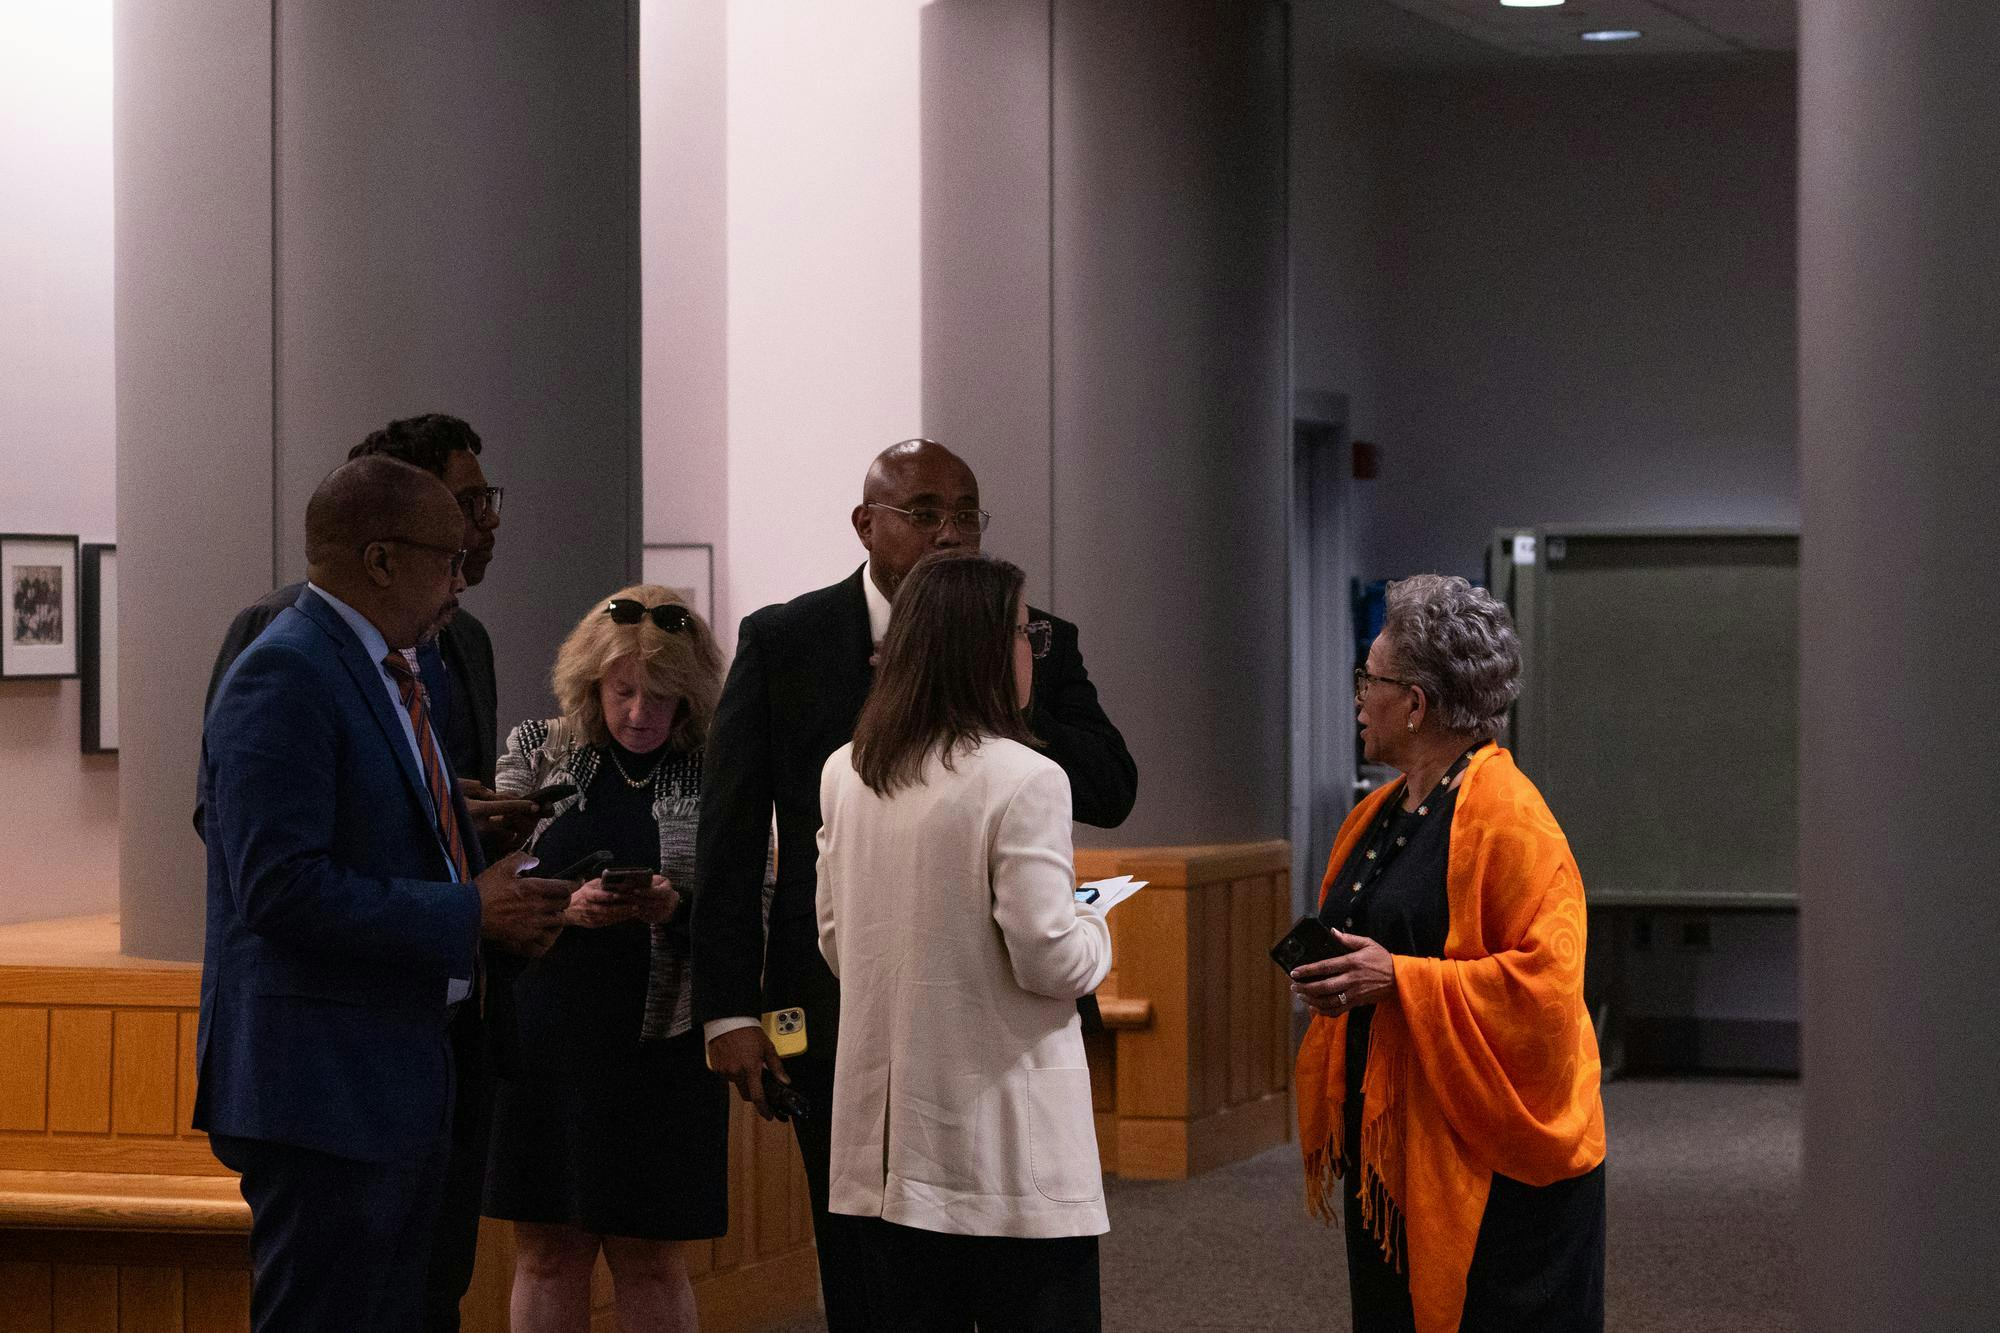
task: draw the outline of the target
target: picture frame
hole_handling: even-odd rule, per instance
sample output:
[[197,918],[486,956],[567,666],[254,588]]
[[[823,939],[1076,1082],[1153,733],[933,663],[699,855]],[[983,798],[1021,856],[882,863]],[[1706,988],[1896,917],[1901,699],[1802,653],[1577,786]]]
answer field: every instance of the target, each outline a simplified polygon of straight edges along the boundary
[[116,754],[118,750],[119,696],[118,683],[118,621],[116,544],[91,543],[81,546],[80,601],[81,749],[84,754]]
[[69,679],[79,675],[79,539],[73,535],[0,533],[0,679]]
[[667,587],[680,593],[696,613],[713,629],[713,548],[711,544],[673,543],[644,545],[642,557],[642,578],[644,582]]

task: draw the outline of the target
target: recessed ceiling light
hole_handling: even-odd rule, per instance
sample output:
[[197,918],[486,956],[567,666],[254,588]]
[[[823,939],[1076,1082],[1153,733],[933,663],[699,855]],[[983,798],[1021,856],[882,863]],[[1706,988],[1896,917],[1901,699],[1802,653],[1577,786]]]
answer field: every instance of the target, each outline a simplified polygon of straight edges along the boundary
[[1642,31],[1630,29],[1603,29],[1583,32],[1579,35],[1581,40],[1593,42],[1617,42],[1637,39],[1642,36]]
[[1503,7],[1531,8],[1544,7],[1553,7],[1563,4],[1566,0],[1499,0]]

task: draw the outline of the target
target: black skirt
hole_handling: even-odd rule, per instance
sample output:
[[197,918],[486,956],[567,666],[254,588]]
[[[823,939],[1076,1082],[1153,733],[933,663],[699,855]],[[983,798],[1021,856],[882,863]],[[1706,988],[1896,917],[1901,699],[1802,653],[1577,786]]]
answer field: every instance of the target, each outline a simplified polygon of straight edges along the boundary
[[705,1068],[701,1031],[697,1028],[670,1040],[640,1043],[632,1058],[590,1071],[557,1076],[500,1078],[496,1083],[491,1151],[483,1212],[488,1216],[515,1221],[572,1226],[591,1234],[659,1240],[690,1240],[721,1236],[727,1229],[728,1085]]

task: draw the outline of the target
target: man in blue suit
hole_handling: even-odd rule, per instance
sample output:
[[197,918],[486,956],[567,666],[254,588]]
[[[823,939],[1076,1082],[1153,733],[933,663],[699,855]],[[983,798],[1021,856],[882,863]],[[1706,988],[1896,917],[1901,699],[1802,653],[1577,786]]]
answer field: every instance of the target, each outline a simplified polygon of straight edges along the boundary
[[528,863],[516,853],[481,871],[477,839],[406,653],[449,614],[463,585],[465,520],[449,489],[420,470],[386,457],[366,457],[341,466],[319,486],[306,510],[309,585],[234,663],[217,692],[204,729],[202,777],[209,882],[194,1124],[208,1132],[218,1159],[239,1172],[252,1213],[253,1325],[257,1330],[417,1330],[430,1233],[449,1152],[453,1083],[446,1031],[454,1006],[480,1002],[477,944],[483,932],[521,953],[541,953],[554,940],[572,885],[520,875]]

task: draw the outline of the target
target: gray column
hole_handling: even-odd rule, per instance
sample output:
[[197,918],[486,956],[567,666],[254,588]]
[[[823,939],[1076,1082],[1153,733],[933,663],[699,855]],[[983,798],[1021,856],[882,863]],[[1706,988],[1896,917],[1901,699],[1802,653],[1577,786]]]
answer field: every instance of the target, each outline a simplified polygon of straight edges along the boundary
[[925,429],[962,447],[998,517],[988,546],[1025,564],[1054,611],[1080,623],[1088,666],[1140,766],[1140,804],[1120,831],[1082,836],[1101,843],[1193,843],[1285,835],[1288,433],[1285,218],[1285,28],[1276,4],[1117,0],[943,0],[925,12]]
[[272,8],[265,0],[195,0],[169,8],[142,0],[120,0],[115,9],[114,131],[118,537],[120,549],[120,906],[125,951],[146,957],[199,958],[202,938],[203,854],[191,826],[205,684],[223,631],[236,611],[270,589],[273,564]]
[[2000,17],[1982,0],[1820,0],[1801,7],[1802,709],[1801,875],[1805,1009],[1801,1327],[1820,1331],[2000,1328],[2000,1153],[1993,1136],[2000,1091],[1995,952],[2000,920],[2000,770],[1993,762],[1992,692],[2000,648],[2000,607],[1992,585],[2000,475],[2000,280],[1992,240],[2000,208],[2000,99],[1990,73],[2000,54]]
[[303,572],[303,507],[314,485],[371,429],[394,417],[439,410],[467,418],[485,439],[488,478],[509,491],[492,572],[464,600],[492,629],[498,661],[501,725],[547,712],[546,671],[558,641],[588,604],[636,573],[639,536],[636,23],[629,4],[576,8],[518,0],[474,7],[430,0],[335,5],[191,0],[166,20],[142,0],[119,0],[117,37],[119,487],[123,583],[122,922],[127,953],[198,958],[202,939],[203,856],[190,824],[203,689],[222,633],[236,609]]

